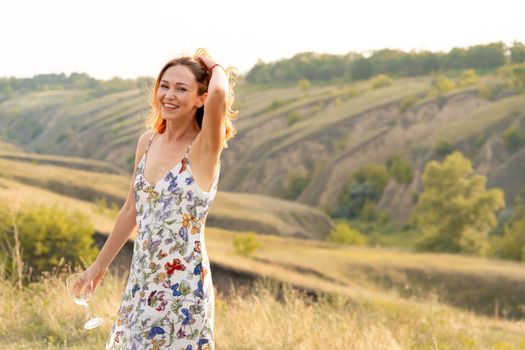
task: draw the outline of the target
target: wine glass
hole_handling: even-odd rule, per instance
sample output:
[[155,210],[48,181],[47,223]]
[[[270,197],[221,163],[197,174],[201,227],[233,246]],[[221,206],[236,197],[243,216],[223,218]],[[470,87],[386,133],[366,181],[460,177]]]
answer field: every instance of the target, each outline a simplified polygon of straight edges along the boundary
[[84,306],[87,312],[88,320],[84,325],[84,329],[92,329],[98,327],[102,323],[103,319],[99,317],[93,318],[89,309],[88,304],[89,299],[93,296],[93,280],[90,281],[90,283],[83,283],[82,279],[82,273],[73,273],[66,278],[66,282],[67,288],[68,293],[74,302],[79,305]]

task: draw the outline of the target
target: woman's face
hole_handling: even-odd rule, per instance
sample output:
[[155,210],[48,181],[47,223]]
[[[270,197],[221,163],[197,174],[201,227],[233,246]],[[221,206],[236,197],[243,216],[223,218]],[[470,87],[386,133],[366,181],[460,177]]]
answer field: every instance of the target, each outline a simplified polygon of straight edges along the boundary
[[157,93],[157,99],[160,105],[162,117],[167,120],[175,120],[183,118],[190,118],[194,117],[197,108],[203,105],[206,93],[200,96],[198,94],[198,84],[191,70],[186,65],[176,65],[168,68],[162,76]]

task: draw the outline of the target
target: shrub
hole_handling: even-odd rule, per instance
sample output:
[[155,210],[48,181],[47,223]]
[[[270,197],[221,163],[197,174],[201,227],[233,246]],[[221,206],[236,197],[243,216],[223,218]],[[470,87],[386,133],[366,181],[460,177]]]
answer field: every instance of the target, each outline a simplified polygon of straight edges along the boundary
[[413,95],[402,98],[399,103],[399,105],[400,113],[404,113],[410,108],[415,105],[418,101],[418,97]]
[[392,79],[386,75],[382,74],[380,74],[373,78],[371,84],[372,89],[376,89],[384,87],[391,86],[393,83]]
[[525,133],[521,130],[514,126],[509,126],[503,133],[502,135],[505,143],[505,145],[510,151],[514,151],[521,147],[525,142]]
[[300,80],[299,80],[297,85],[300,90],[303,91],[304,95],[308,95],[309,94],[309,90],[311,86],[311,84],[309,80],[307,79],[302,79]]
[[451,145],[447,142],[445,141],[441,141],[437,143],[434,148],[437,155],[443,156],[447,155],[451,153],[453,149]]
[[296,111],[293,111],[288,114],[288,124],[289,126],[304,119],[304,118],[300,113]]
[[388,169],[390,176],[394,178],[399,184],[404,184],[406,185],[411,183],[413,176],[413,171],[411,163],[403,156],[398,155],[391,158],[388,162]]
[[[18,227],[22,260],[33,268],[36,274],[50,270],[58,265],[63,256],[65,262],[75,265],[84,264],[96,258],[98,251],[92,237],[94,229],[88,218],[77,210],[69,212],[57,206],[39,206],[33,205],[23,209],[19,215],[17,229]],[[0,228],[0,242],[3,249],[0,254],[5,254],[8,261],[11,259],[8,247],[13,247],[13,226],[8,222],[4,220]],[[7,210],[5,203],[0,209],[5,215]]]
[[286,198],[290,199],[294,199],[298,197],[307,186],[310,180],[308,176],[304,176],[300,174],[291,174],[288,178],[288,185],[285,190],[285,194]]
[[248,233],[235,235],[233,243],[235,252],[240,255],[247,257],[252,255],[260,245],[254,232]]
[[336,208],[332,214],[337,217],[344,217],[353,218],[359,216],[361,211],[364,206],[366,201],[376,202],[380,198],[381,194],[389,179],[388,171],[384,165],[370,163],[364,165],[352,175],[348,183],[344,188],[343,192],[339,196]]
[[340,243],[352,245],[365,245],[367,240],[365,235],[364,235],[356,229],[352,228],[347,224],[343,222],[339,222],[336,226],[330,233],[328,237],[327,236],[327,241],[336,243]]
[[451,80],[441,74],[436,74],[438,75],[435,75],[432,81],[432,86],[436,89],[439,94],[445,93],[451,91],[455,88],[455,82]]
[[475,85],[479,83],[480,79],[475,70],[473,69],[468,69],[463,72],[460,79],[459,84],[461,86],[466,86]]

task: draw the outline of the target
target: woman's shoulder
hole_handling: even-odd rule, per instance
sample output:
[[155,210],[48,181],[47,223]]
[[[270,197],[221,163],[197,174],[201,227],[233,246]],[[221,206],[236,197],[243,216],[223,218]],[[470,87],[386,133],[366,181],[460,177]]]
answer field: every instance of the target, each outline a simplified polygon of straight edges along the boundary
[[142,154],[145,150],[150,140],[154,134],[156,130],[146,130],[146,131],[142,133],[139,137],[137,144],[137,149],[138,153]]

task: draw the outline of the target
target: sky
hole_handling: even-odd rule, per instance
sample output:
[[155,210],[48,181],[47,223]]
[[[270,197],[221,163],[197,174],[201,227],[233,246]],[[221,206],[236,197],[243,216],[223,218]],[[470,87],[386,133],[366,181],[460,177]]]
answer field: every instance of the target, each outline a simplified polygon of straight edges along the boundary
[[130,78],[141,76],[156,76],[164,63],[176,56],[193,53],[198,47],[205,47],[222,66],[235,66],[244,74],[258,61],[271,62],[306,51],[323,53],[344,54],[352,51],[366,54],[382,48],[413,50],[447,51],[454,47],[464,47],[498,41],[511,45],[514,39],[525,43],[525,29],[522,16],[525,12],[525,0],[473,1],[441,0],[381,0],[352,1],[346,0],[299,1],[293,0],[235,1],[185,0],[89,0],[0,0],[0,76],[30,77],[36,74],[83,72],[99,79]]

